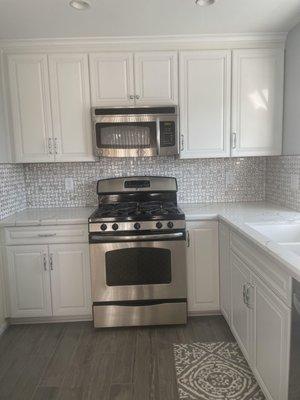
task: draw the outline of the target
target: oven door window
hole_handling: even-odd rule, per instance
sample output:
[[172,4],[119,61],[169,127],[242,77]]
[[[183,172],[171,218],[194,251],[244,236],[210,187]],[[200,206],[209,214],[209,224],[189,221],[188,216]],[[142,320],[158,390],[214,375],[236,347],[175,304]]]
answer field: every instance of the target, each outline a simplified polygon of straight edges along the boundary
[[162,284],[171,284],[171,251],[167,249],[155,248],[127,248],[125,249],[115,250],[106,252],[106,282],[107,286],[143,285]]
[[144,149],[156,147],[156,122],[134,122],[130,123],[96,123],[96,142],[98,148],[123,149]]

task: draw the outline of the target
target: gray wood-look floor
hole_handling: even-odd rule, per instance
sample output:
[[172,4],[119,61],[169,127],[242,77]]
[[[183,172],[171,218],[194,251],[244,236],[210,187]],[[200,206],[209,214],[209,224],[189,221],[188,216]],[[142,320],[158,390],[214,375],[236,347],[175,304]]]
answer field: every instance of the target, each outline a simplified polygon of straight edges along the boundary
[[233,337],[224,319],[218,316],[190,318],[187,326],[109,329],[95,330],[90,322],[74,323],[27,325],[12,326],[0,337],[0,399],[19,400],[78,400],[178,400],[172,347],[172,343],[190,343],[200,341],[234,341]]

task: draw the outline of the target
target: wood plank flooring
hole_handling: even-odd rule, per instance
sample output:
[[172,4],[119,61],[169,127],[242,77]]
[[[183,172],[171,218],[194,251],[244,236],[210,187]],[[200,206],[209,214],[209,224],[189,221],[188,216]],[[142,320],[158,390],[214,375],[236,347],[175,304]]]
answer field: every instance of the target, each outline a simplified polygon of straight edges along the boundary
[[221,316],[190,318],[187,326],[109,329],[95,330],[90,322],[11,326],[0,338],[0,400],[135,400],[178,400],[172,347],[172,343],[190,343],[200,341],[235,341],[225,321]]

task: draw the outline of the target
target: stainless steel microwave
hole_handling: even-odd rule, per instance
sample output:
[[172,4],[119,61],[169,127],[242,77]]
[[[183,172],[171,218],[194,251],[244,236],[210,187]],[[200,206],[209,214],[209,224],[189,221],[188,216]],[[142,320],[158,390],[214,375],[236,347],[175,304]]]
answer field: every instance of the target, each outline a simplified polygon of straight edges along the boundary
[[162,106],[160,107],[128,107],[100,108],[94,107],[92,110],[92,115],[94,130],[94,151],[96,156],[113,157],[134,157],[157,156],[179,155],[178,125],[178,110],[176,106]]

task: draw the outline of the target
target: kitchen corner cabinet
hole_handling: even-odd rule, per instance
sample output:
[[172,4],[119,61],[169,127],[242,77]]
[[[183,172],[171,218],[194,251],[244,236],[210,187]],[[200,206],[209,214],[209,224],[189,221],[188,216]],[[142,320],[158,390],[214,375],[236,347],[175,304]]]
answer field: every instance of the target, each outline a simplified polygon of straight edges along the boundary
[[23,228],[8,228],[5,232],[6,240],[6,277],[8,284],[8,289],[9,318],[50,317],[88,317],[92,314],[91,303],[91,289],[89,255],[89,243],[76,243],[76,241],[87,241],[87,227],[75,225],[71,227],[46,227],[33,229],[29,227]]
[[91,97],[93,106],[114,106],[147,105],[160,105],[173,104],[177,105],[178,101],[178,82],[177,59],[177,52],[166,52],[154,51],[152,52],[145,52],[131,53],[117,52],[93,53],[89,55],[90,61]]
[[15,162],[90,161],[94,160],[92,153],[92,138],[90,118],[90,102],[88,64],[87,55],[83,54],[63,54],[47,56],[46,54],[13,54],[8,56],[8,69],[11,106],[11,115],[15,148]]
[[[260,386],[268,400],[288,400],[288,387],[290,340],[291,318],[291,279],[278,265],[276,261],[234,231],[230,231],[230,267],[227,271],[231,282],[230,293],[231,300],[229,325]],[[224,255],[225,243],[228,250],[227,234],[224,228],[231,230],[225,226],[220,229],[220,270],[224,269]],[[228,290],[228,281],[223,279],[221,274],[220,284],[221,300],[221,311],[228,320],[228,311],[222,305],[222,293]]]
[[248,49],[233,51],[232,88],[233,86],[232,101],[232,156],[257,156],[280,155],[282,150],[283,99],[284,67],[284,50],[280,49]]
[[230,157],[230,104],[231,82],[231,52],[227,50],[200,50],[198,51],[182,51],[180,54],[180,72],[179,76],[180,86],[180,96],[181,148],[181,158]]
[[215,312],[219,310],[219,271],[218,248],[218,222],[214,221],[197,221],[195,222],[187,222],[187,278],[188,300],[188,310],[190,314],[197,314]]

